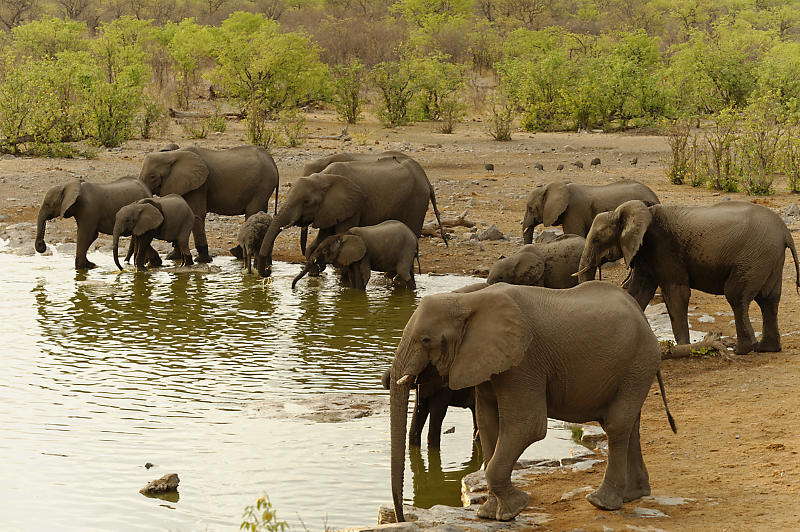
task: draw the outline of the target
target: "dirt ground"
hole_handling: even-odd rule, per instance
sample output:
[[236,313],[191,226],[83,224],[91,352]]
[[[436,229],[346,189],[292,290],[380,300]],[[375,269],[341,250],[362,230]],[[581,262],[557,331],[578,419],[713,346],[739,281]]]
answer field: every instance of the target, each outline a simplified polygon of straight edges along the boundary
[[[642,444],[654,494],[693,499],[684,505],[662,508],[670,517],[630,519],[633,502],[617,512],[599,512],[580,496],[561,503],[561,494],[583,486],[599,486],[605,467],[603,463],[586,472],[556,474],[527,486],[533,498],[529,511],[547,512],[553,518],[543,528],[555,530],[797,530],[800,526],[800,396],[797,392],[800,367],[800,298],[794,291],[794,269],[788,252],[784,270],[784,290],[779,316],[784,352],[746,355],[729,361],[717,357],[668,360],[661,365],[670,407],[678,425],[678,435],[670,433],[656,384],[644,406],[642,421]],[[339,151],[405,150],[422,164],[435,188],[440,209],[447,219],[467,210],[467,218],[483,228],[495,223],[508,239],[496,242],[468,240],[468,228],[452,228],[455,237],[447,248],[438,238],[422,238],[419,249],[424,272],[484,274],[495,260],[521,246],[521,223],[527,194],[536,184],[566,179],[589,184],[608,183],[624,177],[636,179],[650,186],[666,204],[711,204],[723,198],[752,199],[742,194],[717,194],[707,189],[669,185],[663,168],[669,150],[664,137],[636,134],[565,133],[553,134],[516,132],[512,141],[501,143],[490,140],[479,121],[460,125],[452,136],[436,133],[430,123],[389,130],[369,121],[349,129],[352,141],[308,139],[303,147],[275,149],[274,154],[281,176],[281,192],[284,196],[308,160]],[[35,223],[39,202],[49,187],[75,175],[95,182],[137,173],[144,155],[169,141],[220,148],[244,143],[243,124],[230,121],[228,131],[199,140],[187,140],[179,126],[172,124],[167,137],[150,141],[133,140],[116,150],[100,150],[94,159],[0,158],[0,222],[6,226],[22,222]],[[723,297],[694,292],[690,304],[692,329],[734,335],[731,313]],[[212,252],[222,253],[233,245],[240,220],[210,216],[208,230]],[[317,137],[340,134],[342,128],[329,113],[308,113],[308,132]],[[275,245],[276,260],[301,261],[296,230],[282,232]],[[48,224],[46,242],[74,241],[74,221],[57,220]],[[785,192],[785,183],[778,182],[776,195],[755,200],[780,212],[800,199]],[[619,282],[626,273],[621,266],[604,269],[604,277]],[[800,245],[798,217],[788,218],[796,242]],[[760,312],[755,304],[750,308],[756,331],[760,330]],[[704,314],[714,317],[714,324],[696,321]],[[568,164],[578,159],[585,164],[582,170]],[[599,167],[588,167],[593,157],[601,158]],[[483,163],[493,163],[494,172],[485,171]],[[544,172],[533,168],[537,162],[544,166]],[[564,171],[556,171],[557,164],[564,163]]]

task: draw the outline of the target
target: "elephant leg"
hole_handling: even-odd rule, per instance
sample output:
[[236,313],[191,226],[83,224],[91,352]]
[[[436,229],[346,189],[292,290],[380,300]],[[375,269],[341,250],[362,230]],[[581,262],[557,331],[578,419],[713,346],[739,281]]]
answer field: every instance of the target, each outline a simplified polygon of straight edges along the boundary
[[146,271],[146,267],[148,251],[153,237],[146,234],[136,237],[137,241],[135,253],[135,264],[138,271]]
[[196,216],[192,232],[194,236],[195,245],[198,253],[197,260],[198,263],[208,263],[212,262],[212,258],[209,253],[205,229],[205,212],[200,216]]
[[754,347],[755,351],[760,352],[779,352],[782,350],[781,339],[778,327],[778,308],[781,295],[781,280],[782,268],[778,270],[777,280],[773,283],[773,287],[771,291],[764,295],[759,295],[754,299],[761,309],[762,317],[762,334],[761,338]]
[[192,255],[190,251],[188,237],[187,237],[185,241],[180,241],[176,242],[178,248],[182,257],[181,266],[193,266],[193,260]]
[[135,251],[135,237],[131,236],[130,240],[127,253],[125,258],[125,262],[128,263],[133,255]]
[[147,251],[147,261],[150,267],[158,267],[162,266],[162,261],[158,253],[152,246],[148,246]]
[[633,427],[639,413],[629,413],[632,408],[626,397],[618,400],[609,409],[607,418],[600,423],[608,435],[608,463],[604,478],[600,487],[595,491],[587,495],[586,499],[597,508],[604,510],[616,510],[622,506],[627,486],[627,476],[629,460],[629,444]]
[[177,247],[173,246],[173,248],[171,252],[166,256],[167,260],[171,260],[174,261],[181,260],[181,256],[180,251]]
[[642,273],[638,270],[634,269],[631,275],[630,280],[626,288],[628,292],[637,302],[642,310],[644,311],[647,306],[650,302],[655,294],[658,284],[651,276]]
[[92,269],[96,267],[96,265],[87,259],[87,252],[92,243],[96,240],[98,233],[94,228],[88,228],[84,225],[78,227],[76,249],[75,268],[79,270],[86,269]]
[[[475,388],[475,403],[480,445],[482,450],[484,468],[493,456],[497,444],[499,425],[499,417],[497,401],[490,383],[482,383]],[[482,518],[495,519],[498,501],[490,491],[485,502],[477,509],[477,515]]]
[[627,471],[626,484],[623,499],[624,502],[629,502],[651,494],[648,472],[644,463],[641,451],[639,430],[640,426],[640,418],[637,418],[636,422],[631,432],[628,444]]
[[242,260],[244,258],[244,254],[243,250],[241,246],[237,245],[229,250],[232,255],[238,260]]
[[727,281],[724,288],[725,296],[734,313],[735,322],[737,337],[737,343],[735,349],[736,355],[743,355],[752,351],[757,344],[751,322],[749,316],[749,306],[754,296],[749,297],[743,291],[739,281],[740,277],[739,272],[735,272]]
[[442,425],[448,408],[450,397],[452,393],[448,388],[443,388],[428,400],[428,407],[430,415],[430,419],[428,425],[428,449],[440,447]]
[[409,447],[421,447],[421,435],[429,413],[427,402],[423,397],[419,385],[416,391],[416,401],[410,424],[409,433]]
[[472,416],[473,424],[473,442],[479,442],[479,433],[477,420],[476,415],[476,410],[475,405],[470,405],[469,408],[471,412]]
[[690,340],[689,333],[688,318],[687,314],[690,295],[690,290],[687,282],[686,284],[678,283],[662,286],[662,295],[664,299],[670,319],[675,340],[677,344],[688,344]]

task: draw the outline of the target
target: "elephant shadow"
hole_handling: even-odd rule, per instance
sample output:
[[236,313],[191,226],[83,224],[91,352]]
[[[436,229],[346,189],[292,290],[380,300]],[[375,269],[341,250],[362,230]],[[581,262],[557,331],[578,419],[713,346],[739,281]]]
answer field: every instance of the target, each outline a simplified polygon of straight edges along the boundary
[[427,454],[427,467],[420,447],[409,447],[410,466],[413,478],[413,505],[422,508],[429,508],[434,505],[441,504],[456,506],[461,506],[461,479],[468,474],[480,469],[483,459],[480,444],[473,440],[471,455],[467,460],[448,470],[443,470],[440,449],[429,448]]

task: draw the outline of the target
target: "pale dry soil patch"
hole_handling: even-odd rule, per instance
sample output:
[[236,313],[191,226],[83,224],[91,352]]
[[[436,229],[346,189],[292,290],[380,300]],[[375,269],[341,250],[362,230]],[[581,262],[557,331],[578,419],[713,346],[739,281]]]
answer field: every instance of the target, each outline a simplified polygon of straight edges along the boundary
[[[683,506],[660,507],[669,517],[631,519],[631,510],[641,504],[628,503],[618,512],[600,512],[579,496],[561,502],[562,493],[600,484],[606,464],[596,465],[587,472],[565,472],[543,477],[526,486],[533,500],[528,511],[549,513],[551,520],[542,528],[556,530],[652,529],[679,530],[796,530],[800,525],[800,396],[797,392],[800,367],[800,299],[794,290],[794,270],[787,252],[780,316],[784,352],[752,354],[727,361],[720,358],[696,358],[665,361],[662,366],[668,400],[680,430],[676,436],[670,432],[656,385],[643,408],[641,432],[645,459],[649,468],[653,494],[694,499]],[[372,121],[349,129],[355,141],[309,139],[303,147],[273,150],[281,175],[281,195],[285,195],[306,161],[336,152],[402,149],[422,163],[435,187],[440,211],[449,218],[464,212],[482,228],[495,223],[508,239],[496,242],[469,242],[467,228],[454,228],[455,237],[448,248],[437,238],[423,238],[419,247],[424,272],[483,274],[500,255],[511,253],[521,245],[521,225],[526,195],[537,184],[563,179],[590,184],[605,184],[623,177],[638,179],[652,188],[666,204],[711,204],[724,198],[751,199],[741,194],[715,194],[709,189],[670,185],[665,178],[664,163],[669,153],[665,137],[651,135],[574,133],[544,134],[515,133],[513,141],[500,143],[489,140],[480,122],[463,123],[452,136],[435,133],[431,123],[387,130]],[[108,181],[124,175],[137,174],[144,155],[169,141],[222,148],[244,143],[243,125],[232,121],[227,132],[196,141],[183,138],[179,127],[173,124],[167,137],[149,141],[131,140],[120,150],[99,150],[95,159],[0,158],[0,213],[3,225],[34,223],[39,203],[46,189],[75,175],[93,181]],[[722,296],[693,293],[691,327],[700,330],[735,334],[730,309]],[[211,215],[207,225],[211,247],[218,255],[233,246],[241,217],[225,218]],[[282,232],[275,245],[275,260],[301,261],[296,230]],[[320,112],[308,114],[308,132],[318,136],[338,134],[342,129],[329,113]],[[48,224],[47,243],[74,241],[74,221],[57,220]],[[782,212],[800,199],[785,192],[785,183],[779,182],[775,196],[753,200]],[[604,269],[605,278],[618,282],[626,275],[622,265]],[[760,314],[756,305],[750,309],[756,331],[760,331]],[[602,159],[600,167],[588,167],[593,156]],[[583,171],[569,164],[577,159],[585,163]],[[788,220],[798,242],[796,218]],[[697,321],[705,314],[715,318],[713,323]],[[494,173],[484,170],[484,162],[494,164]],[[103,250],[110,240],[104,237],[97,246]],[[544,172],[534,169],[536,162],[544,164]],[[558,163],[566,165],[562,172],[555,171]],[[34,234],[31,226],[30,247],[32,252]],[[638,165],[629,164],[637,156]]]

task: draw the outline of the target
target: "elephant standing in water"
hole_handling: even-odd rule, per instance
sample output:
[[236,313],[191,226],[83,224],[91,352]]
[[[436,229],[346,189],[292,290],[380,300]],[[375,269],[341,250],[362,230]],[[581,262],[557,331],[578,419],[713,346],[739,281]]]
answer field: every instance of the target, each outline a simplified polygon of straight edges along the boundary
[[[205,231],[205,216],[209,212],[225,215],[243,215],[247,218],[259,211],[268,211],[268,200],[275,190],[275,208],[277,212],[279,179],[278,170],[272,157],[265,149],[254,146],[240,146],[224,150],[213,150],[196,147],[191,147],[169,151],[151,153],[145,156],[138,178],[156,195],[180,194],[186,200],[196,216],[192,232],[198,253],[198,262],[211,262]],[[241,247],[230,250],[235,256],[241,257]],[[179,258],[176,250],[169,258]]]
[[[608,464],[602,485],[586,498],[599,509],[615,510],[624,503],[650,494],[649,476],[641,455],[639,431],[640,410],[656,376],[667,407],[659,367],[661,359],[659,344],[637,303],[622,290],[608,283],[595,281],[564,290],[509,285],[502,282],[473,292],[436,294],[424,297],[405,327],[391,367],[390,385],[391,481],[396,521],[404,521],[402,502],[406,425],[409,388],[431,363],[454,390],[475,386],[477,419],[490,497],[476,512],[479,517],[510,521],[528,504],[529,495],[513,487],[510,478],[514,464],[529,445],[546,437],[548,417],[571,422],[599,421],[608,435],[609,447]],[[667,408],[668,419],[674,431],[674,422]]]
[[584,248],[585,239],[576,235],[560,235],[554,239],[544,243],[531,244],[524,246],[514,254],[498,261],[491,267],[487,279],[488,284],[503,282],[514,284],[564,289],[578,285],[578,280],[573,274],[579,270],[580,258]]
[[[598,215],[591,227],[581,259],[579,275],[582,281],[593,278],[590,271],[603,263],[623,258],[632,271],[626,288],[644,310],[659,286],[669,314],[675,339],[678,344],[689,344],[688,305],[692,288],[711,294],[724,294],[734,313],[737,337],[735,352],[741,354],[757,351],[776,352],[782,349],[777,318],[786,248],[791,251],[795,263],[796,286],[800,288],[800,269],[795,245],[790,232],[779,216],[770,209],[744,201],[729,201],[702,207],[647,205],[639,201],[629,201],[619,206],[616,210]],[[763,319],[763,334],[760,341],[756,341],[748,313],[749,305],[754,300],[760,306]]]
[[595,186],[564,182],[556,182],[535,188],[527,198],[525,215],[522,222],[524,243],[531,244],[533,240],[533,231],[540,222],[546,226],[562,225],[564,233],[586,237],[593,220],[598,213],[612,210],[628,200],[638,199],[649,205],[661,203],[654,192],[645,185],[633,180],[623,180],[611,184]]
[[[375,225],[387,220],[398,220],[406,224],[416,236],[420,235],[429,201],[432,205],[438,221],[439,217],[434,191],[422,167],[411,158],[386,157],[373,161],[335,162],[327,166],[323,172],[300,178],[294,184],[264,238],[259,255],[258,268],[261,276],[270,275],[274,242],[282,228],[293,226],[304,228],[310,225],[319,230],[316,238],[307,249],[301,232],[301,247],[307,258],[326,237],[344,232],[353,227]],[[446,243],[445,231],[441,230],[442,237]]]
[[73,179],[66,183],[50,188],[45,195],[38,213],[35,249],[40,253],[47,251],[44,238],[46,222],[60,216],[66,219],[74,216],[77,226],[77,238],[75,264],[75,269],[91,269],[97,266],[87,259],[87,251],[100,233],[112,235],[117,211],[124,206],[143,198],[151,197],[149,189],[134,177],[127,176],[108,183],[91,183]]
[[259,250],[264,237],[272,220],[272,216],[262,211],[260,211],[245,220],[240,229],[237,235],[237,241],[243,252],[244,265],[249,273],[252,273],[252,259],[257,256]]
[[182,257],[182,265],[191,265],[193,261],[189,248],[189,239],[195,219],[194,213],[181,195],[171,194],[163,197],[147,198],[126,206],[118,211],[113,229],[113,255],[115,264],[122,271],[118,256],[119,236],[133,236],[127,259],[134,253],[137,270],[144,270],[147,260],[147,251],[153,238],[172,242]]

